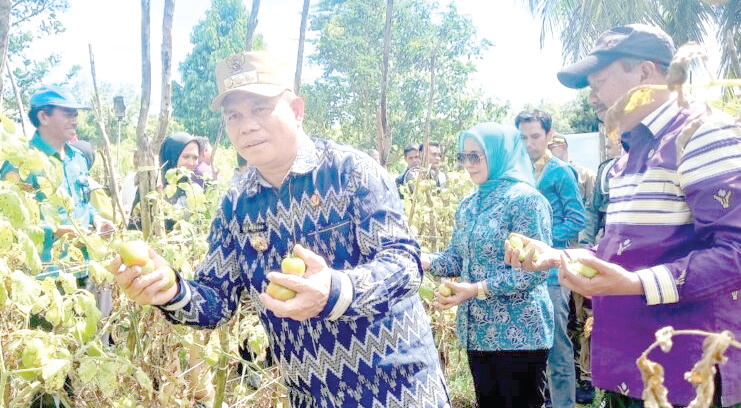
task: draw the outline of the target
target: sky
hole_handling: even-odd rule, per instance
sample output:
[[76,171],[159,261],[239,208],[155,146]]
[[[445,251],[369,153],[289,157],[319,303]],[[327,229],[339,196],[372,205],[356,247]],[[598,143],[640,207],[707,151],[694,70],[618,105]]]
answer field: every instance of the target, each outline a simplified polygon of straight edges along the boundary
[[[461,13],[470,17],[477,28],[479,37],[488,39],[494,44],[484,55],[478,66],[478,73],[473,76],[473,85],[482,87],[488,96],[511,101],[514,109],[544,100],[560,103],[576,98],[576,91],[565,88],[556,80],[556,74],[563,65],[560,42],[549,38],[542,50],[539,43],[540,23],[532,18],[520,0],[500,0],[489,2],[478,0],[453,0]],[[62,55],[63,67],[51,76],[51,81],[61,76],[72,65],[79,64],[84,74],[90,79],[88,44],[92,45],[98,82],[111,84],[115,93],[127,88],[139,91],[141,82],[140,2],[129,0],[69,0],[70,9],[60,17],[67,30],[64,34],[40,42],[38,52],[54,51]],[[302,0],[262,0],[258,18],[257,32],[262,34],[269,50],[292,62],[296,60]],[[203,18],[211,0],[177,0],[175,7],[173,34],[173,79],[179,79],[177,67],[191,50],[190,35],[193,26]],[[160,47],[163,0],[151,0],[152,102],[159,100]],[[319,74],[317,70],[304,66],[304,81]],[[251,1],[245,0],[246,8],[250,9]],[[159,103],[152,103],[151,109],[156,110]]]

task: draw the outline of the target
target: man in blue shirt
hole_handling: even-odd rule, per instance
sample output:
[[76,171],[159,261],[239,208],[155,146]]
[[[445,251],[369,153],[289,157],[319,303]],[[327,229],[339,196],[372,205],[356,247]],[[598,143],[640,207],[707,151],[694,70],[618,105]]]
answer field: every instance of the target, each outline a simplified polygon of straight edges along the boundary
[[[209,253],[192,281],[178,279],[178,283],[167,289],[160,268],[167,264],[160,256],[154,256],[156,271],[143,276],[139,267],[124,268],[118,257],[111,265],[120,287],[137,303],[158,305],[170,321],[201,327],[214,327],[229,320],[243,296],[253,300],[268,335],[274,360],[279,364],[292,407],[399,407],[443,408],[449,406],[445,381],[424,308],[417,292],[422,280],[420,250],[410,234],[394,182],[379,164],[355,149],[324,140],[311,138],[303,131],[304,101],[293,93],[293,76],[289,65],[266,52],[249,52],[233,55],[217,65],[216,75],[220,93],[211,108],[221,111],[230,141],[248,164],[225,195],[211,228]],[[304,277],[280,273],[281,259],[292,252],[304,261],[307,268]],[[282,302],[265,293],[269,281],[295,291],[295,297]]]
[[[533,165],[536,187],[548,200],[552,208],[553,224],[553,248],[567,248],[577,243],[578,235],[586,224],[585,209],[579,188],[576,172],[572,166],[554,156],[547,147],[554,135],[551,116],[545,112],[540,110],[522,111],[516,118],[515,123],[521,133]],[[550,296],[554,306],[555,331],[553,348],[549,351],[547,373],[551,399],[554,408],[573,408],[575,404],[575,396],[576,384],[573,346],[567,330],[570,292],[559,285],[556,270],[552,270],[548,280]]]
[[[77,113],[79,109],[90,109],[84,105],[78,103],[69,91],[59,86],[43,86],[31,96],[29,116],[32,123],[37,129],[29,143],[30,146],[61,162],[63,174],[60,189],[70,197],[73,207],[72,218],[78,222],[78,226],[83,229],[94,227],[98,233],[108,234],[114,231],[114,225],[110,221],[100,216],[90,202],[90,189],[87,160],[82,152],[69,143],[76,140]],[[49,262],[51,258],[51,248],[55,240],[66,234],[73,236],[77,235],[77,231],[64,209],[60,207],[59,212],[61,223],[55,228],[45,224],[44,250],[40,255],[42,262]],[[17,170],[9,162],[5,162],[0,170],[0,179],[18,179]],[[39,189],[38,174],[32,174],[24,181],[35,189]],[[45,197],[39,192],[36,197],[41,200]]]

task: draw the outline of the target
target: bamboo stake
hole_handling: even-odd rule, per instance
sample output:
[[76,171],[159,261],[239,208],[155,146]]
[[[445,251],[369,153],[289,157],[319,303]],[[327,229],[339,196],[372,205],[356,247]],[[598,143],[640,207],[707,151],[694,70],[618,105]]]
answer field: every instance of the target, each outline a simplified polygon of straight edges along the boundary
[[118,209],[122,219],[124,228],[128,225],[128,221],[126,213],[121,202],[117,182],[116,170],[113,165],[112,157],[110,151],[110,140],[105,127],[97,82],[95,67],[94,56],[91,43],[89,45],[89,54],[92,79],[94,91],[94,103],[93,110],[95,117],[103,138],[103,147],[102,152],[105,158],[104,162],[108,177],[112,203],[114,209],[113,214],[113,223],[116,224],[116,213],[115,209]]

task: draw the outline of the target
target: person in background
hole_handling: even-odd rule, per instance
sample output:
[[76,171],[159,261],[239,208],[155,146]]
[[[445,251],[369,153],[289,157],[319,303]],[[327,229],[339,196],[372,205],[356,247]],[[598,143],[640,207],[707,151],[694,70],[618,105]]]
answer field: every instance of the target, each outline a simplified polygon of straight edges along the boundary
[[406,169],[395,179],[396,184],[398,189],[413,177],[412,176],[421,164],[420,152],[418,147],[410,145],[404,148],[404,159],[407,165]]
[[[419,248],[410,234],[394,182],[385,170],[361,151],[326,140],[310,138],[303,130],[304,101],[294,93],[291,66],[268,52],[242,52],[217,63],[216,81],[220,90],[211,107],[222,112],[227,133],[238,154],[248,161],[244,173],[234,181],[224,197],[211,228],[209,253],[191,282],[178,277],[178,284],[163,290],[164,280],[158,271],[143,276],[139,267],[125,268],[117,258],[110,266],[120,287],[138,304],[155,304],[172,323],[211,328],[227,322],[243,298],[259,300],[255,306],[268,335],[273,358],[280,367],[291,407],[404,407],[437,408],[449,407],[447,388],[427,317],[418,290],[423,277],[419,259]],[[292,253],[303,261],[307,269],[303,276],[280,273],[282,259]],[[270,282],[294,291],[295,296],[282,302],[265,293]],[[151,252],[156,266],[166,266],[165,259]]]
[[[42,262],[51,261],[51,248],[55,241],[64,235],[73,237],[78,235],[77,230],[72,224],[73,218],[83,230],[93,227],[98,234],[107,235],[115,231],[113,223],[100,215],[90,201],[90,190],[87,159],[80,150],[70,144],[72,140],[77,140],[76,130],[78,110],[90,108],[77,102],[72,94],[66,88],[50,85],[41,87],[31,96],[29,118],[32,124],[37,128],[29,143],[30,147],[39,150],[50,157],[60,161],[63,169],[61,189],[71,198],[73,205],[72,219],[70,219],[63,208],[59,208],[60,225],[55,229],[47,225],[45,229],[44,247],[40,255]],[[4,180],[11,178],[18,179],[17,171],[9,162],[5,162],[0,170],[0,178]],[[37,180],[38,174],[31,174],[25,182],[37,191],[40,187]],[[39,190],[37,197],[40,200],[46,199]]]
[[447,183],[447,176],[440,167],[442,160],[442,150],[440,144],[434,141],[429,141],[428,144],[429,148],[429,152],[426,152],[424,143],[420,145],[419,149],[421,162],[424,163],[426,157],[429,168],[424,175],[424,177],[431,180],[435,180],[437,187],[446,187]]
[[[584,202],[579,191],[576,172],[572,166],[553,155],[547,147],[553,136],[552,117],[542,110],[522,111],[515,119],[515,124],[520,131],[530,157],[537,189],[547,198],[552,208],[553,230],[553,246],[557,248],[567,248],[577,243],[579,232],[586,224]],[[553,408],[573,408],[575,404],[576,383],[574,350],[567,327],[570,310],[570,291],[559,284],[556,271],[552,270],[548,280],[548,289],[554,308],[555,330],[553,348],[549,351],[547,373],[551,400]]]
[[[104,187],[93,178],[88,175],[88,181],[90,190],[89,197],[91,203],[102,217],[113,222],[113,206],[111,198]],[[82,152],[86,159],[89,173],[95,162],[96,155],[93,146],[89,141],[84,140],[80,140],[71,144]]]
[[597,173],[595,186],[591,200],[587,207],[587,225],[580,235],[580,245],[590,247],[596,245],[604,233],[607,212],[607,208],[609,203],[609,184],[610,172],[620,156],[623,152],[622,145],[607,138],[607,159],[599,165]]
[[[548,144],[548,148],[554,156],[571,165],[576,171],[578,184],[581,197],[585,206],[585,214],[587,218],[587,225],[579,233],[579,240],[588,226],[588,216],[590,212],[591,202],[594,191],[596,175],[594,170],[569,161],[569,149],[568,140],[562,135],[555,133]],[[569,325],[569,335],[574,341],[580,361],[584,361],[588,348],[580,346],[585,342],[581,339],[585,334],[583,328],[587,317],[591,315],[591,301],[576,293],[572,293],[570,304]],[[575,393],[575,399],[577,403],[585,404],[592,403],[594,391],[591,386],[588,366],[581,366],[577,361],[576,368],[577,385]]]
[[509,408],[541,408],[544,402],[546,359],[553,342],[553,310],[546,285],[547,273],[525,274],[504,264],[504,243],[511,231],[549,241],[551,225],[549,203],[535,188],[529,159],[517,129],[495,123],[483,123],[475,126],[460,135],[458,158],[478,190],[462,201],[456,212],[454,232],[447,250],[433,255],[422,254],[422,266],[436,276],[461,278],[461,282],[445,282],[454,291],[451,296],[437,295],[434,307],[444,310],[458,305],[456,332],[462,347],[467,350],[470,368],[473,376],[478,406]]
[[589,168],[576,164],[569,160],[568,141],[564,136],[555,133],[548,144],[548,148],[554,156],[565,162],[570,164],[576,170],[578,183],[580,194],[583,200],[585,207],[588,207],[594,191],[596,176],[596,172]]
[[[186,174],[177,179],[177,188],[173,194],[165,196],[165,200],[176,207],[186,209],[188,205],[187,200],[187,193],[180,184],[184,183],[194,190],[202,191],[201,187],[193,181],[193,172],[200,156],[199,145],[196,139],[188,133],[178,132],[166,137],[160,148],[159,156],[161,168],[162,186],[166,187],[170,182],[168,178],[168,171],[175,169],[182,169]],[[139,191],[137,190],[129,225],[129,229],[140,229],[141,218],[136,209],[140,210],[141,206],[136,207],[140,200]],[[166,230],[171,232],[177,220],[168,219],[165,223]]]
[[[728,330],[735,339],[741,338],[741,316],[738,292],[741,287],[741,207],[738,202],[741,191],[741,129],[729,115],[709,110],[704,102],[680,104],[674,91],[655,89],[649,100],[627,113],[617,104],[633,89],[645,85],[667,86],[667,71],[676,50],[672,38],[659,28],[642,24],[615,27],[602,33],[587,56],[558,73],[559,82],[570,88],[591,87],[589,101],[602,121],[607,121],[609,107],[616,106],[606,125],[614,129],[626,151],[615,163],[609,175],[609,202],[604,235],[594,249],[555,250],[543,243],[525,239],[528,249],[538,248],[541,252],[536,262],[529,255],[520,263],[518,249],[507,248],[506,263],[534,271],[557,267],[562,285],[592,298],[594,313],[591,366],[594,386],[605,390],[604,407],[643,407],[643,380],[635,361],[656,339],[656,332],[668,326],[677,330],[690,329],[717,333]],[[696,396],[695,387],[684,378],[702,357],[704,336],[683,336],[674,338],[670,353],[654,350],[648,357],[663,366],[663,385],[669,391],[663,406],[688,406]],[[709,398],[714,407],[741,407],[741,350],[730,346],[724,353],[727,363],[718,365],[701,386],[711,385],[715,393]],[[599,274],[589,279],[576,273],[567,259],[595,268]]]
[[209,139],[203,136],[198,136],[194,138],[198,144],[200,154],[198,162],[196,166],[193,170],[194,175],[193,179],[200,187],[204,187],[205,180],[209,180],[213,181],[218,179],[218,173],[214,171],[212,163],[212,155],[213,149]]

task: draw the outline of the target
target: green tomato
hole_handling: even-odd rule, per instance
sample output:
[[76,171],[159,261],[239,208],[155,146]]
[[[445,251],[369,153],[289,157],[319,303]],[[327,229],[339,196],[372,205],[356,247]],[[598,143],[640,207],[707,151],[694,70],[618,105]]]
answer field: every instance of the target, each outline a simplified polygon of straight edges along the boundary
[[510,236],[508,240],[510,245],[513,249],[522,249],[524,245],[523,241],[517,236]]
[[434,290],[430,287],[425,285],[421,285],[419,289],[419,293],[422,299],[426,300],[428,302],[432,302],[434,298]]
[[120,253],[122,262],[128,267],[138,266],[143,267],[150,261],[149,252],[149,248],[145,241],[133,240],[122,244],[119,248],[119,253]]
[[283,273],[301,276],[305,275],[306,266],[303,260],[295,256],[288,256],[282,260],[281,265],[281,270]]
[[295,297],[296,292],[276,283],[270,282],[267,287],[266,292],[267,294],[277,300],[286,301]]
[[440,293],[440,295],[445,297],[452,296],[454,293],[453,289],[445,284],[443,284],[438,287],[438,293]]
[[594,277],[600,273],[595,269],[583,264],[579,262],[574,262],[571,264],[571,268],[576,271],[580,275],[590,279]]
[[162,279],[166,282],[160,290],[160,291],[164,291],[170,289],[176,282],[176,277],[175,273],[171,267],[167,266],[163,266],[158,269],[163,275]]

